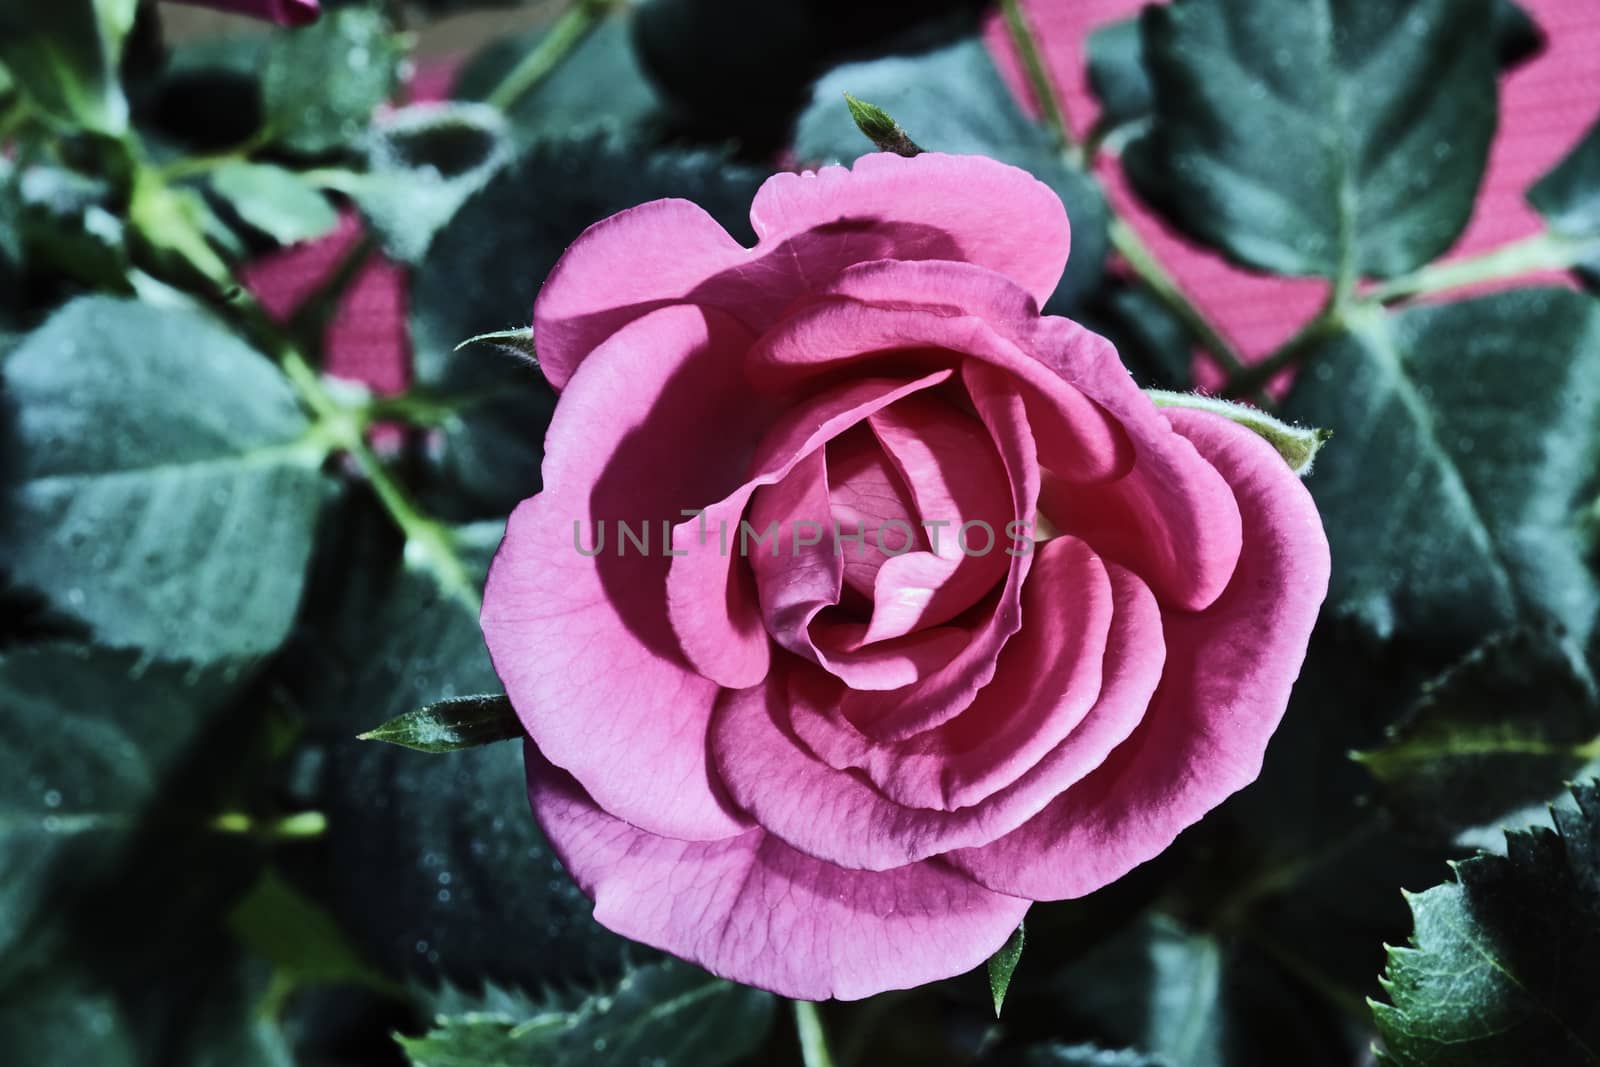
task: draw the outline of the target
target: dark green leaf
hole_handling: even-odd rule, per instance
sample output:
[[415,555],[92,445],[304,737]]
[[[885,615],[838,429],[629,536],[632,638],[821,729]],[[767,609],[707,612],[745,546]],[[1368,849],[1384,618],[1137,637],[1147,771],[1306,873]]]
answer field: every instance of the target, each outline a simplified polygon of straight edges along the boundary
[[1294,1048],[1305,1064],[1332,1067],[1350,1062],[1350,1054],[1325,1003],[1305,999],[1285,977],[1259,958],[1216,936],[1188,930],[1163,915],[1151,914],[1079,958],[1057,981],[1063,1011],[1085,1020],[1108,1041],[1153,1053],[1183,1067],[1279,1067],[1281,1049]]
[[1024,924],[1020,924],[1016,930],[1002,947],[987,961],[986,968],[996,1018],[1000,1017],[1005,997],[1013,975],[1022,955],[1026,939]]
[[[314,743],[305,753],[321,782],[305,800],[327,812],[326,858],[312,870],[313,889],[360,950],[387,974],[435,983],[444,978],[475,985],[487,980],[537,988],[547,983],[610,977],[620,965],[627,943],[594,923],[590,903],[564,873],[529,811],[521,747],[502,744],[433,755],[361,742],[353,735],[384,709],[405,710],[445,697],[491,691],[500,687],[481,639],[475,603],[444,590],[430,573],[401,564],[368,590],[352,582],[380,554],[363,538],[327,563],[327,573],[345,576],[338,595],[330,598],[333,616],[307,637],[300,698]],[[480,577],[500,536],[500,523],[485,523],[455,533],[475,577]]]
[[585,1067],[600,1060],[609,1063],[650,1063],[665,1067],[717,1067],[740,1059],[761,1043],[772,1017],[773,995],[715,978],[687,964],[666,960],[627,972],[615,986],[571,1006],[542,1004],[534,1015],[508,1014],[504,1004],[487,1005],[491,1010],[439,1016],[427,1036],[399,1039],[414,1067]]
[[1356,755],[1381,784],[1385,799],[1399,817],[1455,830],[1491,823],[1524,806],[1547,801],[1559,792],[1562,783],[1591,760],[1600,759],[1600,711],[1589,674],[1554,633],[1519,630],[1493,637],[1427,687],[1403,720],[1391,727],[1384,746]]
[[1124,158],[1136,188],[1184,231],[1247,265],[1282,273],[1353,280],[1357,275],[1392,275],[1416,268],[1448,249],[1470,215],[1495,123],[1495,59],[1489,0],[1182,0],[1172,5],[1145,8],[1143,47],[1155,92],[1151,131],[1128,148]]
[[524,732],[508,698],[501,694],[448,698],[394,718],[359,736],[363,740],[377,740],[423,752],[438,753],[524,737]]
[[0,1037],[9,1058],[32,1067],[141,1067],[144,1061],[135,1032],[116,998],[84,976],[61,974],[28,984],[0,999]]
[[1089,82],[1101,106],[1100,122],[1110,128],[1146,119],[1152,110],[1153,92],[1144,61],[1142,39],[1138,18],[1132,18],[1102,26],[1089,35],[1086,44]]
[[457,104],[453,105],[421,105],[401,109],[379,119],[371,130],[367,173],[345,175],[333,186],[353,196],[390,257],[409,264],[420,263],[437,231],[448,223],[463,202],[511,158],[507,128],[498,111],[483,105]]
[[1537,53],[1543,43],[1543,36],[1536,22],[1522,6],[1514,0],[1493,0],[1494,33],[1497,45],[1497,57],[1502,66],[1509,67],[1519,63]]
[[114,136],[121,134],[127,127],[128,109],[116,72],[124,38],[133,24],[137,0],[62,0],[50,3],[7,3],[0,6],[0,60],[34,105],[56,120]]
[[589,225],[620,210],[660,197],[681,196],[700,204],[741,240],[749,241],[748,207],[764,175],[709,153],[664,150],[647,153],[612,137],[594,136],[571,141],[541,143],[498,174],[462,208],[436,238],[414,284],[411,317],[418,383],[428,388],[477,401],[444,422],[435,464],[444,503],[470,515],[501,514],[539,489],[543,431],[554,405],[554,396],[538,374],[524,364],[487,354],[479,345],[456,350],[463,339],[489,332],[526,327],[539,286],[562,252]]
[[1311,473],[1316,456],[1332,434],[1328,430],[1291,425],[1254,407],[1199,394],[1153,389],[1145,390],[1157,407],[1177,407],[1203,411],[1226,418],[1256,433],[1273,446],[1297,475],[1305,476]]
[[1112,284],[1100,288],[1091,303],[1075,314],[1081,321],[1113,342],[1121,359],[1142,387],[1170,389],[1184,391],[1192,388],[1195,342],[1185,325],[1149,290],[1138,286]]
[[0,976],[7,976],[43,947],[32,939],[70,920],[69,904],[112,872],[147,814],[154,809],[165,780],[213,714],[224,706],[232,684],[215,673],[201,675],[187,666],[143,665],[138,654],[51,645],[14,650],[0,657],[0,843]]
[[1331,606],[1383,637],[1402,635],[1425,642],[1445,666],[1496,632],[1553,619],[1578,648],[1587,648],[1600,602],[1579,517],[1592,499],[1600,435],[1600,306],[1571,290],[1529,289],[1394,314],[1362,313],[1349,332],[1314,351],[1283,413],[1296,422],[1330,428],[1339,443],[1325,453],[1308,485],[1317,499],[1332,548]]
[[1505,856],[1483,854],[1455,865],[1455,880],[1408,897],[1416,921],[1412,947],[1391,948],[1383,985],[1391,1003],[1372,1003],[1387,1061],[1411,1067],[1522,1067],[1529,1064],[1600,1063],[1600,934],[1600,786],[1591,781],[1572,787],[1575,806],[1557,805],[1553,810],[1556,828],[1507,832]]
[[1100,282],[1108,247],[1105,204],[1094,182],[1064,162],[1049,136],[1021,113],[982,43],[976,39],[968,39],[918,57],[895,57],[837,67],[816,83],[811,103],[800,117],[794,147],[803,160],[852,160],[864,153],[860,135],[847,109],[839,106],[842,94],[855,94],[881,105],[928,151],[983,154],[1023,168],[1051,187],[1063,199],[1072,228],[1072,250],[1063,278],[1047,310],[1058,313],[1073,309]]
[[[1140,20],[1136,17],[1107,24],[1092,32],[1086,42],[1089,82],[1101,106],[1101,122],[1110,127],[1120,127],[1147,119],[1152,109],[1153,92],[1144,59]],[[1527,13],[1513,0],[1492,0],[1498,60],[1505,67],[1527,58],[1540,44],[1539,30]]]
[[290,386],[269,362],[201,314],[103,298],[82,298],[55,314],[0,365],[14,420],[2,476],[5,509],[0,514],[0,562],[17,583],[41,593],[57,611],[88,624],[103,641],[200,663],[265,655],[282,643],[294,618],[318,516],[331,484],[319,471],[326,451],[299,410]]
[[1555,234],[1581,244],[1585,251],[1581,268],[1595,283],[1600,284],[1600,120],[1586,132],[1577,146],[1549,173],[1530,189],[1528,197]]
[[232,161],[218,168],[211,176],[212,189],[227,202],[243,221],[281,244],[290,244],[318,237],[333,229],[338,223],[337,212],[324,196],[294,172],[275,165]]
[[[629,38],[630,16],[621,11],[606,18],[577,45],[548,76],[518,98],[505,114],[514,140],[523,146],[545,139],[567,140],[575,133],[602,130],[637,136],[663,121],[661,101],[640,66]],[[499,39],[470,61],[457,79],[453,95],[464,100],[483,101],[543,38],[546,31],[542,30]]]
[[391,992],[395,988],[365,962],[331,918],[315,903],[269,869],[234,908],[227,919],[229,927],[242,944],[273,965],[281,981],[292,987],[319,984],[360,984]]
[[129,266],[125,224],[117,212],[116,193],[108,181],[47,163],[25,163],[19,166],[15,178],[15,202],[24,255],[32,270],[52,269],[69,278],[100,288],[117,289],[123,287]]
[[396,83],[398,65],[402,55],[401,42],[384,17],[373,8],[350,7],[329,11],[312,26],[273,36],[264,71],[262,91],[266,121],[275,142],[298,152],[313,154],[358,147],[375,110],[388,99]]
[[1030,1049],[1022,1060],[1023,1067],[1174,1067],[1172,1061],[1133,1050],[1108,1050],[1097,1046],[1080,1044],[1071,1046],[1059,1045],[1043,1046]]

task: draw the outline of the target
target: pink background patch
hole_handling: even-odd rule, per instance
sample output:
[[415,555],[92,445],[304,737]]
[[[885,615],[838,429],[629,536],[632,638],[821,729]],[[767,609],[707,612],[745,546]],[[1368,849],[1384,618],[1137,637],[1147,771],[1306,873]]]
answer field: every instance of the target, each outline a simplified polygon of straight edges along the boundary
[[[1507,74],[1501,81],[1501,120],[1473,219],[1446,259],[1459,258],[1539,231],[1541,223],[1524,198],[1525,190],[1569,151],[1600,112],[1600,10],[1592,0],[1521,0],[1546,36],[1543,50]],[[1143,207],[1131,191],[1116,160],[1104,156],[1097,168],[1109,197],[1190,295],[1247,357],[1262,357],[1293,334],[1321,306],[1326,286],[1319,280],[1283,279],[1240,269],[1182,237]],[[1023,6],[1044,43],[1045,56],[1075,132],[1082,137],[1099,113],[1088,83],[1085,44],[1090,32],[1107,23],[1135,15],[1145,0],[1024,0]],[[993,18],[985,36],[1008,82],[1030,110],[1037,110],[1001,20]],[[1541,281],[1565,280],[1557,274],[1538,277]]]
[[[1502,78],[1501,121],[1474,217],[1447,259],[1468,255],[1536,232],[1541,224],[1524,199],[1525,190],[1571,148],[1600,112],[1600,10],[1592,0],[1521,0],[1546,35],[1544,50]],[[1110,198],[1189,293],[1246,356],[1261,357],[1286,339],[1319,308],[1326,287],[1318,280],[1281,279],[1240,269],[1179,236],[1139,204],[1113,158],[1106,157],[1097,166]],[[410,352],[407,331],[407,275],[375,252],[358,274],[327,332],[328,371],[336,375],[364,382],[381,392],[399,392],[409,381]],[[1044,40],[1047,61],[1064,96],[1071,123],[1080,135],[1089,128],[1099,110],[1087,82],[1084,46],[1090,31],[1137,12],[1144,0],[1025,0],[1024,6]],[[246,282],[274,314],[290,314],[343,257],[360,230],[352,215],[328,238],[275,252],[246,271]],[[985,31],[1005,77],[1023,100],[1032,103],[1003,27],[996,18]],[[413,85],[413,100],[445,99],[456,65],[445,63],[423,68]],[[1563,276],[1550,274],[1537,280],[1560,281]]]

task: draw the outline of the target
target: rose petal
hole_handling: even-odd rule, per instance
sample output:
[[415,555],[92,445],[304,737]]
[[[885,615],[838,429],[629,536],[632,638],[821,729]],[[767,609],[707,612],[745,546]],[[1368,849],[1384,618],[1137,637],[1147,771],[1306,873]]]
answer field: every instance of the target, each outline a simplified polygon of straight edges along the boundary
[[924,153],[913,160],[883,153],[864,156],[850,169],[832,166],[815,173],[775,175],[763,185],[752,204],[751,221],[760,240],[755,250],[745,249],[700,208],[685,200],[659,200],[623,211],[591,226],[570,247],[545,281],[534,307],[535,339],[545,376],[560,390],[589,352],[626,323],[655,308],[683,301],[722,308],[758,332],[769,327],[785,308],[852,264],[875,259],[963,259],[1006,274],[1042,301],[1053,291],[1066,263],[1070,237],[1064,209],[1054,192],[1023,171],[984,157]]
[[[839,632],[850,626],[822,627],[817,615],[839,603],[844,562],[830,527],[815,545],[804,546],[786,533],[802,521],[819,528],[831,521],[825,454],[819,450],[802,459],[778,484],[758,489],[752,502],[751,520],[761,530],[775,530],[785,551],[756,553],[749,559],[769,632],[789,651],[821,665],[856,690],[887,690],[912,684],[955,656],[970,641],[967,632],[952,628],[934,629],[866,647],[841,642]],[[824,641],[812,639],[821,627]]]
[[[706,764],[704,732],[719,689],[685,662],[665,609],[667,564],[660,542],[683,508],[718,498],[739,482],[740,441],[753,442],[766,415],[736,370],[750,336],[738,322],[718,312],[688,306],[662,309],[632,323],[595,352],[569,384],[548,431],[543,492],[518,506],[488,576],[481,622],[495,667],[522,721],[548,758],[574,774],[607,810],[653,832],[689,839],[716,839],[740,832],[747,823],[727,805]],[[649,552],[637,551],[619,540],[619,519],[651,539]],[[593,547],[598,522],[609,537],[603,552],[591,558],[578,551],[574,530],[582,528],[586,550]]]
[[1243,518],[1244,542],[1237,570],[1224,592],[1203,612],[1164,611],[1168,653],[1161,685],[1140,727],[1097,770],[1020,828],[982,848],[952,852],[948,857],[989,887],[1045,901],[1080,896],[1113,881],[1166,848],[1182,830],[1257,776],[1266,744],[1283,713],[1328,584],[1328,544],[1310,494],[1270,445],[1248,430],[1209,412],[1174,410],[1170,421],[1231,485]]
[[722,977],[799,999],[856,999],[891,989],[908,988],[969,971],[999,948],[1022,919],[1030,902],[983,889],[936,860],[882,872],[851,871],[802,855],[759,829],[718,842],[684,842],[648,834],[606,814],[567,776],[543,762],[530,744],[527,751],[530,800],[549,840],[574,879],[595,902],[594,917],[610,930],[689,960]]
[[950,620],[988,594],[1005,575],[1009,558],[1004,554],[1006,523],[1013,517],[1006,472],[982,423],[937,397],[922,395],[907,398],[869,417],[869,425],[909,490],[921,522],[929,524],[925,537],[931,550],[898,556],[887,561],[874,578],[872,618],[867,640],[882,640]]
[[[949,379],[951,371],[942,370],[910,380],[863,378],[826,391],[785,411],[760,441],[749,478],[726,497],[705,507],[704,514],[679,523],[672,529],[672,557],[667,586],[669,616],[687,658],[702,675],[730,688],[744,688],[765,676],[769,656],[767,635],[748,565],[750,557],[741,551],[740,522],[757,487],[778,483],[803,458],[884,406]],[[745,542],[750,551],[760,550],[755,538],[765,530],[758,527]],[[726,605],[726,613],[713,610],[715,605]]]
[[[1020,594],[1032,561],[1032,552],[1022,554],[1000,539],[994,549],[1006,555],[1008,567],[1003,585],[979,611],[982,617],[971,629],[971,640],[945,666],[902,688],[882,693],[854,690],[843,695],[839,710],[858,730],[880,741],[900,740],[944,723],[970,705],[975,694],[993,678],[997,656],[1021,624]],[[962,378],[979,417],[1001,457],[1011,495],[1011,513],[1019,519],[1035,515],[1040,475],[1023,401],[1002,373],[975,360],[962,365]]]
[[[995,788],[976,803],[952,811],[898,804],[851,771],[834,769],[813,756],[791,729],[791,718],[828,706],[834,699],[815,671],[777,672],[762,686],[724,696],[712,720],[711,739],[714,760],[732,795],[760,825],[802,852],[849,867],[876,870],[893,868],[954,849],[982,845],[1016,828],[1096,767],[1138,724],[1161,675],[1160,617],[1153,598],[1132,575],[1114,569],[1118,613],[1104,647],[1084,645],[1064,614],[1058,626],[1033,625],[1041,608],[1059,607],[1055,587],[1036,580],[1063,577],[1062,569],[1082,560],[1081,546],[1047,545],[1030,581],[1029,624],[1007,647],[997,680],[983,691],[969,713],[978,722],[999,720],[1020,711],[1019,722],[1048,724],[1053,717],[1067,721],[1064,728],[1049,727],[1059,739],[1046,751],[1032,744],[1017,748],[1014,763],[992,779]],[[993,762],[963,767],[964,752],[954,748],[941,752],[929,746],[906,754],[905,765],[929,775],[937,793],[941,769],[972,775]]]
[[761,339],[751,353],[753,377],[768,384],[824,369],[850,353],[911,343],[941,345],[1005,368],[1022,384],[1041,462],[1047,468],[1045,509],[1052,523],[1090,541],[1107,558],[1123,562],[1146,579],[1164,603],[1195,611],[1206,607],[1228,582],[1239,553],[1238,511],[1222,480],[1169,425],[1162,414],[1134,384],[1109,342],[1066,318],[1037,316],[1029,296],[1005,278],[967,263],[866,263],[842,273],[830,291],[867,305],[821,303],[798,313]]

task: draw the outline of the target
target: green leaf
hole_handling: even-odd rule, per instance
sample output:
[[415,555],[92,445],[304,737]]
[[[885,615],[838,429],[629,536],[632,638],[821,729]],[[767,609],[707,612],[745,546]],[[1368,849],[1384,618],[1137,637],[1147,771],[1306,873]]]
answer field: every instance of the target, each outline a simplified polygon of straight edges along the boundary
[[1149,388],[1146,392],[1157,407],[1177,407],[1208,412],[1228,419],[1256,433],[1274,447],[1294,472],[1303,477],[1311,473],[1315,457],[1331,435],[1331,431],[1291,425],[1251,406],[1193,393],[1183,393]]
[[1067,165],[1048,134],[1021,113],[981,41],[971,37],[917,57],[893,57],[836,67],[815,84],[811,103],[798,119],[794,150],[805,160],[852,160],[863,154],[860,134],[848,110],[838,105],[846,92],[870,99],[888,109],[927,151],[984,154],[1025,169],[1051,187],[1064,202],[1072,228],[1072,248],[1065,273],[1047,309],[1056,314],[1072,309],[1100,283],[1108,248],[1106,207],[1095,183],[1078,170]]
[[16,178],[15,194],[25,262],[36,272],[42,267],[98,288],[122,289],[129,267],[126,228],[118,212],[116,191],[107,180],[45,163],[27,163],[20,166]]
[[387,101],[396,84],[398,67],[404,49],[383,15],[373,8],[347,7],[327,12],[316,24],[292,32],[273,35],[263,77],[262,92],[266,120],[275,142],[295,151],[310,154],[358,148],[376,109]]
[[507,697],[502,694],[487,694],[441,700],[389,720],[378,727],[359,735],[359,739],[381,741],[422,752],[438,753],[473,747],[500,741],[522,739],[524,731]]
[[289,990],[300,986],[326,984],[358,984],[389,992],[398,989],[366,963],[327,913],[273,871],[265,872],[245,897],[232,909],[227,924],[242,944],[270,963]]
[[90,626],[100,640],[199,663],[264,656],[284,641],[294,617],[319,513],[331,485],[320,469],[327,447],[313,436],[288,383],[269,362],[201,314],[103,298],[82,298],[53,315],[0,365],[13,415],[6,463],[0,469],[0,564],[19,584],[44,596],[56,611]]
[[[1086,41],[1088,80],[1101,106],[1101,123],[1113,129],[1147,120],[1153,108],[1153,91],[1145,63],[1140,20],[1136,17],[1107,24],[1093,31]],[[1524,10],[1513,0],[1491,0],[1494,11],[1494,33],[1499,61],[1504,67],[1518,62],[1537,50],[1540,40],[1538,28]]]
[[1353,1057],[1325,1003],[1307,999],[1285,976],[1260,958],[1217,936],[1189,930],[1162,914],[1151,912],[1076,960],[1055,982],[1063,1014],[1083,1021],[1110,1040],[1188,1067],[1279,1067],[1283,1048],[1294,1048],[1306,1064],[1321,1067],[1348,1064]]
[[377,120],[370,133],[367,173],[341,175],[329,185],[352,196],[377,234],[387,255],[407,264],[420,264],[435,234],[447,224],[465,200],[484,185],[511,157],[507,127],[498,110],[477,104],[429,105],[402,108]]
[[1554,807],[1555,830],[1508,831],[1505,856],[1484,854],[1454,865],[1455,880],[1407,897],[1416,921],[1411,947],[1390,948],[1383,985],[1390,1003],[1372,1003],[1373,1014],[1384,1042],[1383,1060],[1409,1067],[1521,1067],[1528,1064],[1574,1064],[1600,1061],[1600,946],[1600,788],[1593,780],[1572,787],[1573,806]]
[[1600,759],[1600,709],[1589,673],[1553,632],[1521,629],[1494,636],[1431,683],[1402,720],[1390,727],[1384,745],[1355,756],[1379,781],[1386,803],[1400,818],[1455,830],[1491,823],[1526,805],[1547,801],[1559,792],[1561,784],[1591,760]]
[[1284,410],[1286,419],[1332,429],[1339,444],[1324,455],[1308,484],[1319,506],[1332,550],[1331,606],[1377,635],[1416,638],[1441,667],[1497,632],[1554,620],[1578,649],[1588,646],[1600,601],[1579,516],[1590,505],[1599,461],[1600,390],[1600,307],[1579,293],[1553,289],[1524,289],[1446,305],[1413,308],[1394,315],[1362,312],[1346,333],[1315,350]]
[[338,223],[338,214],[328,200],[296,173],[275,165],[233,161],[220,166],[211,176],[212,189],[227,202],[243,221],[281,244],[291,244],[320,236],[332,230]]
[[1088,80],[1101,108],[1100,124],[1113,128],[1148,119],[1153,106],[1153,88],[1144,62],[1142,37],[1138,18],[1130,18],[1100,27],[1090,34],[1086,42]]
[[418,383],[429,389],[470,400],[440,426],[442,440],[433,457],[437,510],[452,509],[466,516],[502,514],[539,489],[543,430],[554,407],[554,394],[535,371],[517,361],[488,357],[474,345],[457,351],[463,338],[527,326],[537,291],[559,256],[589,225],[625,208],[662,197],[683,197],[698,203],[745,243],[754,243],[748,222],[749,205],[765,173],[731,164],[717,154],[666,149],[647,152],[632,144],[604,135],[539,143],[474,194],[438,235],[416,276],[412,291],[411,320]]
[[1026,940],[1025,924],[1020,924],[1007,941],[987,962],[986,970],[996,1018],[1000,1017],[1003,1003],[1013,975],[1022,955]]
[[1087,1044],[1039,1046],[1029,1050],[1022,1059],[1023,1067],[1176,1067],[1171,1060],[1129,1049],[1113,1051]]
[[844,99],[849,112],[858,129],[879,151],[890,152],[911,158],[923,151],[887,112],[877,106],[858,99],[846,92]]
[[1450,247],[1470,215],[1495,123],[1495,59],[1489,0],[1184,0],[1144,10],[1143,43],[1155,96],[1150,133],[1129,146],[1124,159],[1136,189],[1184,231],[1246,265],[1290,275],[1319,275],[1348,284],[1360,275],[1390,276],[1419,267]]
[[[566,140],[575,134],[602,131],[643,137],[666,119],[660,98],[641,66],[630,41],[630,17],[625,10],[608,16],[579,42],[546,77],[521,95],[505,113],[512,137],[520,147],[547,139]],[[542,29],[496,40],[466,64],[455,83],[453,94],[461,100],[484,101],[528,53],[537,47],[547,31]],[[596,93],[596,86],[605,86],[604,93]]]
[[0,60],[34,105],[56,120],[112,136],[121,135],[127,128],[128,106],[116,73],[123,42],[133,23],[137,0],[63,0],[57,3],[8,3],[0,7]]
[[0,1036],[9,1057],[33,1067],[141,1067],[144,1060],[126,1014],[113,995],[84,976],[62,974],[26,984],[0,999]]
[[[325,862],[306,872],[314,898],[323,901],[359,951],[390,976],[477,984],[486,978],[533,987],[617,973],[629,944],[592,921],[592,905],[564,873],[530,813],[521,746],[500,744],[433,755],[359,741],[353,736],[386,708],[400,712],[451,695],[489,692],[500,687],[481,639],[476,604],[442,589],[432,574],[407,564],[397,545],[382,547],[363,532],[390,533],[382,515],[371,515],[371,532],[354,516],[340,524],[350,542],[332,544],[318,574],[327,574],[325,604],[309,604],[306,635],[286,673],[307,721],[302,761],[318,770],[303,802],[328,814],[327,855],[339,857],[336,871]],[[453,538],[473,574],[480,578],[504,528],[500,522],[457,528]]]
[[1581,244],[1587,251],[1579,268],[1596,284],[1600,284],[1600,120],[1585,133],[1578,144],[1557,166],[1530,189],[1528,197],[1555,234]]
[[39,937],[71,932],[71,903],[115,871],[126,848],[160,800],[165,781],[214,714],[225,706],[233,684],[216,672],[202,674],[189,666],[143,663],[138,653],[46,645],[8,651],[0,662],[0,810],[0,977],[9,976],[46,947]]
[[1149,289],[1129,284],[1109,284],[1101,288],[1090,303],[1076,313],[1080,321],[1113,342],[1121,359],[1142,387],[1185,391],[1192,388],[1195,342],[1187,327]]
[[768,993],[736,985],[677,961],[666,960],[628,972],[616,985],[569,1008],[551,1006],[526,1018],[494,1010],[438,1016],[430,1032],[421,1038],[398,1038],[414,1067],[586,1067],[600,1059],[608,1063],[648,1062],[663,1067],[717,1067],[740,1059],[760,1045],[771,1022],[774,998]]

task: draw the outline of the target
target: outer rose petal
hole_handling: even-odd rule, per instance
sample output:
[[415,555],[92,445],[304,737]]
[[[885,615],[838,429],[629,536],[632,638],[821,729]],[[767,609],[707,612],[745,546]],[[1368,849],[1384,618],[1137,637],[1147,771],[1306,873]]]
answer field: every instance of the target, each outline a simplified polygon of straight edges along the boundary
[[891,989],[910,988],[976,968],[1003,944],[1024,916],[1030,901],[988,891],[935,860],[882,872],[851,871],[802,855],[759,829],[718,842],[685,842],[651,835],[608,815],[583,794],[571,777],[547,765],[531,744],[526,747],[530,800],[551,844],[581,888],[595,900],[595,919],[615,932],[683,957],[722,977],[800,999],[856,999]]
[[1243,521],[1243,545],[1236,574],[1217,600],[1203,612],[1164,611],[1168,656],[1160,688],[1139,729],[1094,772],[1017,830],[982,848],[952,852],[946,857],[989,887],[1043,901],[1076,897],[1100,888],[1164,850],[1187,827],[1258,775],[1265,747],[1284,711],[1329,581],[1329,549],[1311,496],[1270,445],[1248,430],[1207,412],[1169,410],[1170,422],[1220,471],[1236,495]]
[[318,0],[177,0],[192,6],[202,6],[264,19],[280,25],[289,26],[305,25],[316,20],[320,13]]
[[972,262],[1009,276],[1043,302],[1053,290],[1065,266],[1070,237],[1064,208],[1053,192],[1024,171],[984,157],[924,153],[911,160],[887,153],[862,156],[851,169],[830,166],[816,173],[775,175],[764,184],[752,204],[751,219],[760,243],[746,250],[699,207],[683,199],[654,201],[612,216],[586,229],[551,271],[534,304],[534,329],[542,370],[553,386],[560,390],[589,352],[626,323],[654,308],[687,301],[725,309],[758,333],[770,326],[787,306],[853,264],[874,259],[952,259]]
[[[659,310],[631,324],[594,353],[562,398],[547,435],[544,492],[517,507],[489,573],[481,621],[494,666],[529,733],[549,759],[574,774],[606,809],[642,828],[686,839],[712,840],[740,833],[748,824],[723,799],[706,763],[706,728],[719,688],[686,663],[667,616],[667,559],[660,542],[682,510],[723,496],[743,476],[743,458],[766,420],[762,407],[745,389],[737,367],[750,337],[736,321],[710,309],[682,306]],[[647,522],[650,552],[619,551],[618,521]],[[574,523],[583,525],[585,548],[592,548],[599,520],[610,537],[601,554],[587,558],[574,545]]]

